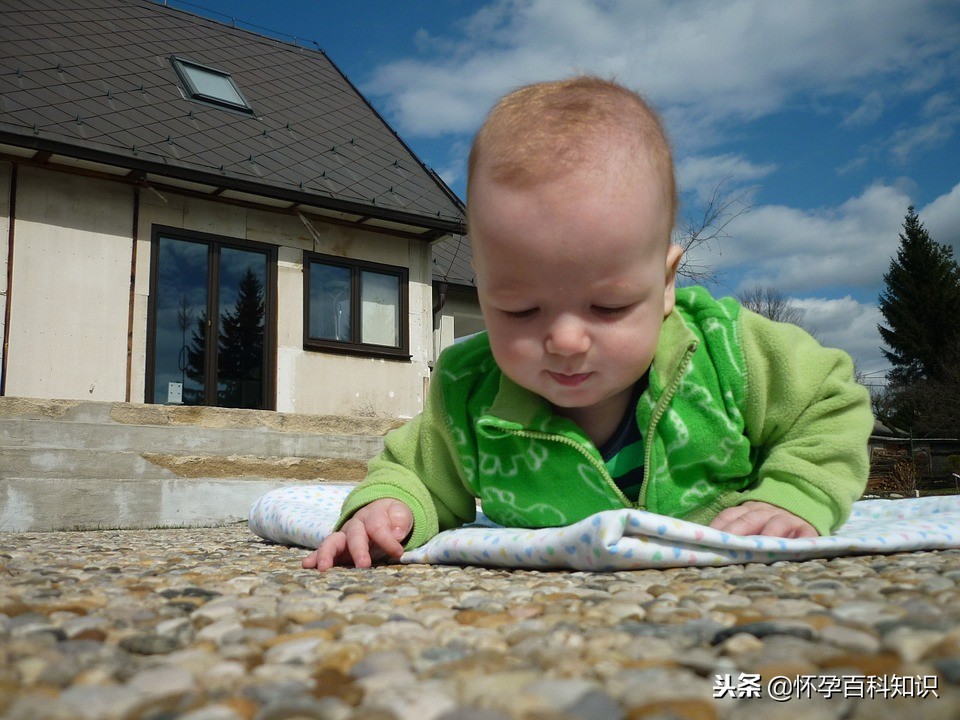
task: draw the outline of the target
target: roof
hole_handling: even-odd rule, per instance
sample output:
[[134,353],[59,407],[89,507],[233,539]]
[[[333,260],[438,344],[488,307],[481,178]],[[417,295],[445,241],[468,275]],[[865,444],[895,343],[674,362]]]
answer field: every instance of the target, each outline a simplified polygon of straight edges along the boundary
[[433,274],[435,280],[447,282],[451,284],[472,288],[476,288],[476,276],[472,266],[472,250],[468,238],[463,235],[457,235],[451,238],[439,242],[433,246]]
[[[225,197],[270,199],[275,206],[327,214],[349,222],[384,226],[429,238],[463,233],[464,203],[411,150],[324,53],[234,27],[147,0],[4,0],[0,7],[0,153],[39,162],[77,164],[115,174],[122,167],[137,181],[167,183]],[[188,99],[170,58],[176,57],[228,72],[253,109],[253,115]]]

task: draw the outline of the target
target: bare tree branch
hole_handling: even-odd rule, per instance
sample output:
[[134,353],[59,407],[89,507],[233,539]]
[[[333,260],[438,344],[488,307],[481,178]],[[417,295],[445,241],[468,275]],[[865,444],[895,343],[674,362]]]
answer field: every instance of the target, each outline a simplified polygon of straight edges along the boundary
[[767,318],[775,321],[790,323],[803,327],[803,321],[805,314],[805,309],[791,303],[787,297],[780,291],[772,287],[759,285],[750,290],[741,293],[736,296],[742,305]]
[[739,293],[737,298],[741,305],[771,320],[793,324],[803,329],[817,339],[817,332],[805,325],[804,321],[806,310],[795,304],[779,290],[773,287],[756,285],[753,289]]
[[735,219],[750,211],[751,205],[745,200],[750,191],[746,189],[735,195],[725,194],[724,187],[731,178],[727,176],[715,186],[710,197],[696,215],[688,214],[678,222],[673,241],[685,250],[678,269],[679,276],[693,283],[711,282],[717,280],[717,272],[712,266],[694,261],[690,256],[689,251],[706,245],[710,250],[715,242],[719,246],[720,239],[731,237],[725,230]]

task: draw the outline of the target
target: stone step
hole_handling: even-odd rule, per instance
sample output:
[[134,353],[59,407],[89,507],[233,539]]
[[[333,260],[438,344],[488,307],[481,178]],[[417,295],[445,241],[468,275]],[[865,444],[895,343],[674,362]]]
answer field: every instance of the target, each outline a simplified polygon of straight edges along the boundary
[[383,434],[401,423],[393,419],[320,416],[210,408],[26,399],[0,397],[0,531],[49,530],[215,525],[244,519],[251,503],[269,489],[286,483],[355,482],[363,478],[367,461],[383,448]]
[[97,479],[60,478],[56,479],[12,478],[0,481],[0,532],[118,529],[140,529],[166,527],[194,527],[213,526],[245,521],[252,503],[267,491],[283,485],[283,481],[241,478],[151,479],[126,480],[117,478]]
[[177,477],[171,470],[151,463],[136,453],[128,452],[40,447],[0,447],[0,481],[15,478],[53,479],[60,478],[106,479],[110,478],[143,479],[167,479]]
[[97,423],[56,420],[38,420],[0,417],[0,448],[75,449],[102,451],[192,455],[196,454],[221,455],[238,454],[268,456],[366,458],[382,449],[382,436],[350,434],[324,434],[257,429],[178,426],[127,425],[116,423]]
[[322,457],[229,455],[188,455],[54,448],[22,448],[0,447],[0,481],[11,478],[146,479],[241,477],[257,477],[275,479],[308,480],[320,477],[342,481],[351,481],[362,477],[367,461],[376,451],[339,456],[335,455]]

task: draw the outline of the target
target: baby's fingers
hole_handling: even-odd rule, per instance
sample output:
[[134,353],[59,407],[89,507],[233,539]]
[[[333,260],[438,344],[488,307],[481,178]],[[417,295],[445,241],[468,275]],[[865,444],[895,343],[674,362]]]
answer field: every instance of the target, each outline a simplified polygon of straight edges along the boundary
[[312,569],[317,567],[318,563],[317,557],[318,555],[318,550],[315,550],[310,553],[303,559],[301,564],[302,568],[307,569]]
[[743,506],[736,506],[726,509],[719,513],[710,524],[709,527],[718,530],[728,532],[735,534],[743,534],[743,531],[750,527],[750,524],[741,517],[749,511]]
[[371,566],[375,560],[379,560],[386,556],[397,558],[403,553],[403,547],[396,538],[385,516],[382,521],[378,520],[364,524],[359,522],[355,523],[349,523],[344,526],[349,554],[357,568],[366,568]]
[[783,513],[771,517],[759,534],[792,539],[818,537],[819,534],[814,527],[805,521],[791,514]]
[[346,554],[357,568],[366,568],[372,565],[372,559],[370,550],[371,542],[375,535],[361,522],[353,520],[344,524],[342,532],[345,536],[346,544]]
[[334,566],[347,547],[346,537],[343,532],[334,532],[325,538],[319,547],[307,556],[302,562],[302,567],[306,569],[315,568],[319,571],[323,572]]

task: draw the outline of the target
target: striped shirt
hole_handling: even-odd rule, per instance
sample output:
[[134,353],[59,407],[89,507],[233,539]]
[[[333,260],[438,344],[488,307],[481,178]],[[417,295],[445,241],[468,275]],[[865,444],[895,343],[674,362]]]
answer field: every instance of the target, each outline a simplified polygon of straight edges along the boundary
[[636,418],[636,406],[640,396],[647,386],[647,374],[636,383],[627,410],[613,434],[599,449],[607,469],[617,486],[630,501],[637,502],[644,477],[644,444]]

